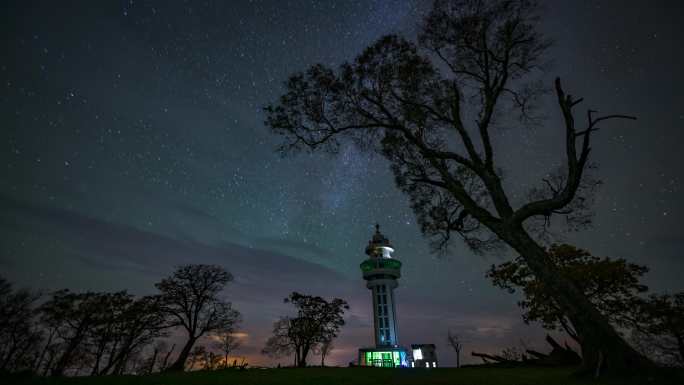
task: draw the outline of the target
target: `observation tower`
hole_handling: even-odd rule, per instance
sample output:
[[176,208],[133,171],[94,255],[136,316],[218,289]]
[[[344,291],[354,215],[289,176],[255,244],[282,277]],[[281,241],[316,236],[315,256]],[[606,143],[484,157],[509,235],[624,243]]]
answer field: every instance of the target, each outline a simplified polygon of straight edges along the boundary
[[396,315],[394,289],[398,286],[398,280],[401,275],[401,262],[391,256],[394,249],[387,238],[380,232],[378,224],[376,230],[364,251],[368,257],[360,265],[367,288],[371,290],[373,306],[375,347],[359,349],[359,365],[366,366],[376,366],[389,367],[408,366],[406,349],[398,345],[397,320]]

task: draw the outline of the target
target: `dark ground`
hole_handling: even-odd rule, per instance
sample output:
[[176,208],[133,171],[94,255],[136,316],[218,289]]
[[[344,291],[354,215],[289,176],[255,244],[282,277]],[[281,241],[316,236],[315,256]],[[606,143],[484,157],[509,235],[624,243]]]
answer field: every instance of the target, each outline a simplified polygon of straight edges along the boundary
[[0,378],[0,383],[10,385],[38,384],[51,385],[83,385],[87,384],[108,385],[138,384],[143,385],[209,385],[230,384],[251,385],[256,384],[291,385],[371,385],[387,384],[406,385],[443,384],[464,385],[528,385],[555,384],[562,385],[585,384],[624,384],[628,385],[661,384],[684,384],[684,371],[680,370],[659,371],[654,374],[597,380],[572,377],[573,368],[519,368],[469,367],[468,368],[404,369],[352,368],[313,368],[297,369],[291,368],[275,369],[227,370],[170,374],[159,374],[148,376],[119,376],[71,378],[40,378],[22,377]]

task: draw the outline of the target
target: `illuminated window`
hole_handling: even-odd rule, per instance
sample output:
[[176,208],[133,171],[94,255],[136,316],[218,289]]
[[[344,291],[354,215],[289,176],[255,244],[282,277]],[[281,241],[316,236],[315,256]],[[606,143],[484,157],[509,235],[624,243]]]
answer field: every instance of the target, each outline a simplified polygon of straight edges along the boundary
[[429,362],[427,362],[425,363],[426,367],[428,367],[429,369],[430,365]]
[[412,368],[415,367],[415,361],[414,363],[412,360],[411,365]]
[[422,351],[419,349],[414,349],[413,352],[413,356],[414,360],[422,360],[423,358]]
[[433,362],[432,364],[433,368],[436,368],[436,362]]

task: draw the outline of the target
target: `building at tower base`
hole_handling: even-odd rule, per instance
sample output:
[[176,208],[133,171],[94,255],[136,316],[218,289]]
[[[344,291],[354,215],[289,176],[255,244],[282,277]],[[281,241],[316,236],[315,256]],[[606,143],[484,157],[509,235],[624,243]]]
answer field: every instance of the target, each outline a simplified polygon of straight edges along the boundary
[[411,344],[411,357],[410,366],[417,368],[436,368],[438,363],[436,352],[436,348],[434,344]]
[[375,348],[363,348],[359,349],[359,353],[358,362],[360,366],[391,367],[409,367],[409,361],[406,349],[402,347],[377,347]]

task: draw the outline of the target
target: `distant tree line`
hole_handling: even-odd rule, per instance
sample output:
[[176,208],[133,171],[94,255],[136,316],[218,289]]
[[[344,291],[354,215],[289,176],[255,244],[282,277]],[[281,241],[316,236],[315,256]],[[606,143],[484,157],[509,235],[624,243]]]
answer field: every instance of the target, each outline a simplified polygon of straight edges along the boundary
[[[240,321],[240,313],[221,297],[221,292],[234,277],[220,266],[195,264],[178,267],[171,276],[163,279],[155,285],[158,290],[157,294],[137,297],[125,291],[113,292],[84,292],[78,293],[63,289],[45,295],[27,289],[17,288],[0,276],[0,373],[28,372],[45,376],[84,375],[98,376],[116,374],[147,374],[157,371],[190,369],[200,361],[205,368],[229,367],[229,354],[240,345],[234,334]],[[169,348],[164,339],[174,333],[184,335],[185,341],[178,351],[174,345]],[[198,343],[201,338],[212,335],[214,353]]]

